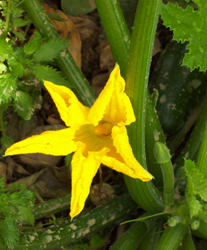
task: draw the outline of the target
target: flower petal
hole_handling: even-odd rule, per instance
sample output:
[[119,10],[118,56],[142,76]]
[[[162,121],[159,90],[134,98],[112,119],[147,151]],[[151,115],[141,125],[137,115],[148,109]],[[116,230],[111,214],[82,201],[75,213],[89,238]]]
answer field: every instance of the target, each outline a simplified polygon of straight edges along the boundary
[[36,153],[40,153],[59,156],[57,155],[67,155],[73,152],[77,149],[76,143],[73,140],[75,132],[75,129],[67,128],[65,129],[54,131],[46,131],[39,135],[35,135],[26,139],[21,141],[14,144],[6,150],[5,155],[15,155],[19,154]]
[[91,124],[85,124],[81,126],[80,127],[77,131],[76,130],[74,141],[78,142],[78,141],[83,143],[85,146],[83,153],[84,156],[87,157],[88,152],[92,151],[93,152],[102,150],[103,148],[109,145],[112,145],[112,140],[111,138],[105,139],[100,138],[99,136],[95,134],[94,130],[94,126]]
[[140,179],[143,181],[148,181],[152,179],[153,177],[150,173],[141,166],[135,158],[132,151],[129,141],[126,128],[123,126],[120,127],[114,126],[112,130],[112,134],[113,142],[115,149],[111,148],[109,153],[101,159],[101,162],[105,165],[115,170],[123,173],[131,177]]
[[110,76],[108,81],[105,87],[100,94],[98,98],[90,110],[89,115],[89,120],[96,126],[102,120],[109,122],[115,125],[119,125],[123,124],[128,125],[136,120],[130,100],[124,91],[125,87],[125,83],[124,79],[120,76],[120,69],[118,65],[116,65]]
[[44,81],[44,84],[51,96],[57,108],[62,120],[65,122],[66,126],[73,126],[78,125],[86,121],[88,115],[89,109],[89,108],[85,106],[80,102],[78,100],[74,93],[68,88],[64,86],[62,86],[56,85],[51,82],[47,81]]
[[86,200],[90,192],[90,185],[91,187],[92,180],[96,173],[100,165],[100,161],[93,155],[97,153],[89,152],[87,158],[83,156],[82,152],[84,151],[84,146],[81,142],[79,146],[78,144],[78,149],[73,156],[72,161],[72,188],[71,207],[70,214],[71,218],[72,218],[79,214],[83,209],[85,204],[85,200]]

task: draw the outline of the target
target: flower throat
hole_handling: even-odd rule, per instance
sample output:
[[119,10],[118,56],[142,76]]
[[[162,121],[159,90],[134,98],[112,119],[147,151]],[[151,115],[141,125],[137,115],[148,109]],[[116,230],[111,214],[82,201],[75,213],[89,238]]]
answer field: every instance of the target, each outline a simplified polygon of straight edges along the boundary
[[102,138],[102,139],[106,139],[110,138],[111,134],[111,132],[113,125],[111,123],[107,122],[102,122],[104,123],[101,123],[94,128],[94,130],[95,134]]

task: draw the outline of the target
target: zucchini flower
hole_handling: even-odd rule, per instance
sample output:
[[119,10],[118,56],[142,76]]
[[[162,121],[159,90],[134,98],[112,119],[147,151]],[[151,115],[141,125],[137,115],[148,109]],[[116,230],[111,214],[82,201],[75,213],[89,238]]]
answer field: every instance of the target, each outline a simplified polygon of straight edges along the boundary
[[59,156],[68,154],[75,152],[71,161],[72,171],[72,190],[70,216],[73,218],[81,212],[84,207],[85,201],[89,194],[92,181],[99,168],[101,163],[110,168],[129,176],[133,178],[137,178],[143,181],[150,181],[153,177],[150,173],[141,166],[135,158],[132,151],[125,126],[130,124],[136,120],[130,100],[124,91],[125,87],[125,81],[121,76],[118,64],[112,72],[106,85],[91,108],[85,106],[80,102],[72,91],[66,87],[53,84],[52,82],[45,81],[44,85],[49,92],[57,108],[61,118],[66,124],[67,128],[56,131],[46,131],[39,135],[36,135],[16,143],[7,149],[5,153],[6,156],[11,155],[35,153],[40,153]]

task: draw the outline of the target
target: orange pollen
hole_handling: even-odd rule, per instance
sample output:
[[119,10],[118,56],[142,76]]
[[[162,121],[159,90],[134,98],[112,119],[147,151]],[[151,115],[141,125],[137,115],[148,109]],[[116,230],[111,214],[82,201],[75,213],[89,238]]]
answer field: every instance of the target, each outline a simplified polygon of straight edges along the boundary
[[110,138],[111,134],[111,131],[113,126],[112,124],[108,122],[103,122],[105,123],[102,123],[96,126],[94,129],[95,134],[104,139],[106,139]]

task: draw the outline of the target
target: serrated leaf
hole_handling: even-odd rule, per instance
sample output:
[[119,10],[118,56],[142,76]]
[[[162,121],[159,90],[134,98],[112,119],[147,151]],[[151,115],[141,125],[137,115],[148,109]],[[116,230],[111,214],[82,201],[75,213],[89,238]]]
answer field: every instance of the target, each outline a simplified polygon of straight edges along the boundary
[[12,32],[15,36],[21,40],[24,40],[22,41],[26,40],[24,34],[20,32],[15,31],[17,30],[12,30]]
[[205,71],[207,68],[207,22],[206,15],[207,1],[201,0],[194,0],[198,7],[198,10],[195,11],[191,6],[187,6],[187,8],[183,9],[179,7],[177,3],[174,5],[170,3],[166,4],[167,5],[163,4],[161,14],[165,26],[169,27],[174,33],[173,39],[177,41],[177,42],[181,41],[182,42],[189,41],[187,48],[189,52],[185,54],[183,61],[183,65],[190,67],[191,71],[199,67],[199,71]]
[[4,40],[2,39],[0,39],[0,56],[2,59],[6,59],[7,58],[13,54],[13,49],[11,45],[12,44],[10,44]]
[[41,44],[41,39],[37,39],[33,38],[31,39],[24,45],[23,50],[26,55],[34,53],[37,49],[38,50]]
[[[64,86],[69,87],[70,87],[70,85],[67,80],[63,77],[61,76],[60,72],[53,68],[48,66],[41,65],[41,66],[36,67],[34,72],[37,78],[41,81],[41,80],[45,80],[53,82],[55,84]],[[71,86],[72,88],[72,85]]]
[[202,206],[198,200],[197,200],[195,196],[194,196],[189,193],[190,194],[186,194],[186,200],[187,200],[190,212],[190,217],[192,218],[193,216],[197,216],[199,212],[202,208]]
[[16,79],[17,81],[17,79],[13,77],[9,72],[8,74],[4,74],[0,79],[0,105],[6,103],[8,103],[14,96],[16,91],[17,85]]
[[17,18],[19,19],[15,19],[13,22],[13,26],[18,27],[23,27],[27,25],[30,21],[29,20],[25,20],[21,18]]
[[10,248],[14,248],[16,245],[19,239],[19,231],[17,227],[16,226],[15,220],[13,216],[8,216],[7,215],[6,220],[0,220],[0,234],[4,241],[6,245]]
[[200,211],[198,215],[198,219],[199,218],[205,222],[206,224],[207,222],[207,211]]
[[12,71],[12,73],[16,78],[21,77],[23,76],[25,71],[24,72],[24,68],[23,66],[20,62],[14,61],[13,62],[9,62],[9,66],[11,67]]
[[204,178],[203,174],[199,172],[199,171],[196,167],[194,162],[190,160],[186,160],[185,158],[185,164],[184,168],[186,172],[186,174],[188,178],[188,189],[190,189],[190,193],[194,195],[198,195],[200,196],[202,200],[207,201],[207,178]]
[[58,39],[53,39],[46,42],[42,45],[40,47],[34,54],[33,57],[34,60],[38,62],[48,62],[52,61],[56,58],[57,58],[61,51],[62,51],[65,49],[67,49],[68,45],[69,45],[67,40],[64,40],[60,38]]
[[34,225],[34,215],[32,214],[33,208],[34,207],[27,207],[19,206],[18,209],[19,210],[17,214],[18,218],[21,223],[27,224]]
[[15,95],[14,102],[14,108],[18,115],[19,115],[25,120],[29,120],[31,117],[34,111],[33,98],[27,93],[21,91],[17,91]]

